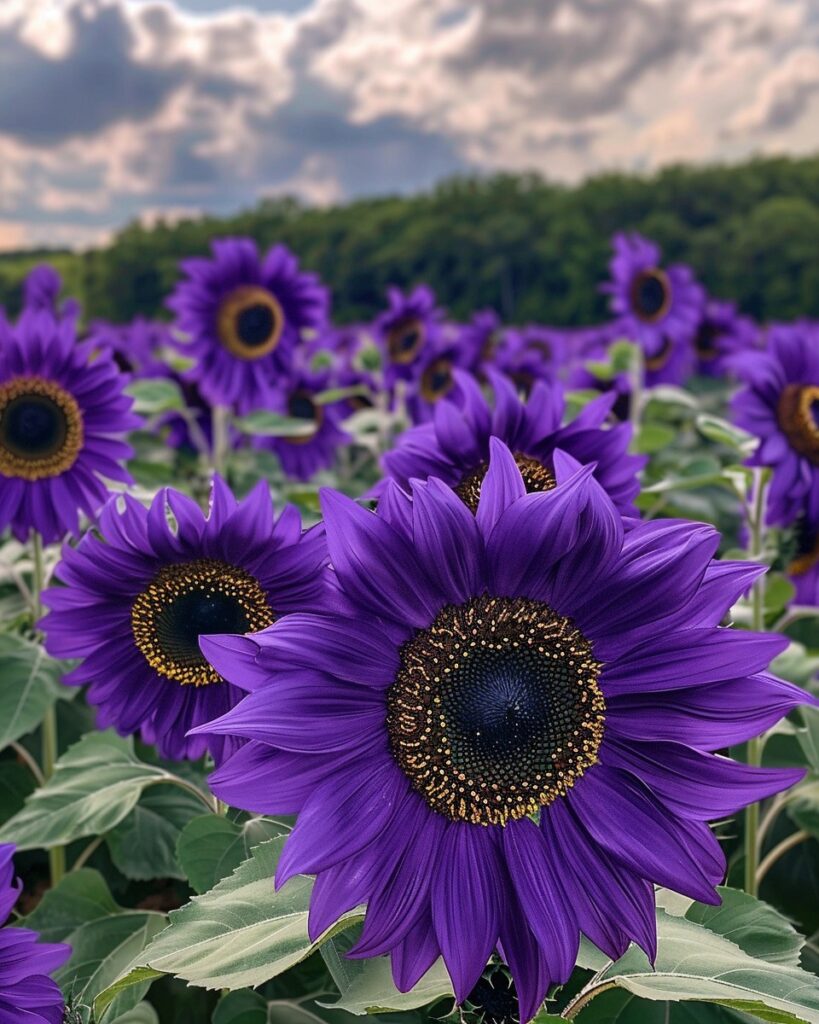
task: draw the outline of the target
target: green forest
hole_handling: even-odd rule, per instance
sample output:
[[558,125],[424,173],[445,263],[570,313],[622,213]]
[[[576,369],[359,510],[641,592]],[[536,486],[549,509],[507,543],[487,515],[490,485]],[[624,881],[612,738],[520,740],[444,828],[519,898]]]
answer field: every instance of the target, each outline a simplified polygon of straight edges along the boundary
[[605,317],[605,298],[596,288],[606,274],[609,236],[618,229],[635,229],[660,242],[669,261],[688,261],[713,296],[735,299],[743,311],[761,320],[819,317],[819,157],[756,159],[736,166],[670,167],[652,176],[604,174],[574,186],[555,184],[533,175],[451,179],[429,192],[406,197],[369,198],[327,208],[309,208],[290,198],[265,200],[252,209],[228,218],[206,217],[148,227],[132,224],[120,231],[109,245],[85,252],[11,253],[0,255],[0,302],[13,313],[20,304],[20,282],[28,267],[46,257],[63,272],[67,290],[81,299],[87,316],[119,320],[163,314],[163,300],[174,283],[179,258],[206,252],[210,238],[223,234],[248,234],[264,246],[280,240],[292,247],[307,268],[317,271],[333,290],[335,319],[346,322],[369,318],[381,308],[386,285],[428,282],[454,317],[466,317],[477,308],[494,307],[507,322],[541,321],[565,326],[592,323]]

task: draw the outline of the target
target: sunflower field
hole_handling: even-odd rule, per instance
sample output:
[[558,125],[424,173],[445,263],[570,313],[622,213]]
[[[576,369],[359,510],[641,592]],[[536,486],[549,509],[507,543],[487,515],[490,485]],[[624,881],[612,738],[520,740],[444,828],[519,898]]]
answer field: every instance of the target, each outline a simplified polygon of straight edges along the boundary
[[388,289],[380,312],[367,322],[339,325],[328,288],[282,243],[266,249],[247,237],[214,238],[207,253],[181,262],[161,318],[119,323],[90,319],[47,263],[28,273],[20,309],[0,315],[0,924],[0,1024],[350,1024],[366,1016],[380,1023],[521,1024],[564,1020],[590,1024],[819,1024],[819,322],[757,322],[635,232],[612,238],[604,321],[589,327],[507,324],[490,308],[456,321],[426,285]]

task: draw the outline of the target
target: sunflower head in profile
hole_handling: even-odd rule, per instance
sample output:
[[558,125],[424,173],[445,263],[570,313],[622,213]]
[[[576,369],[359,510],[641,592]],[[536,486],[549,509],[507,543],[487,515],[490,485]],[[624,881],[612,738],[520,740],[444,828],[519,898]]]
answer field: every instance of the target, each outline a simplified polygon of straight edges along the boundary
[[767,466],[773,471],[768,500],[768,521],[786,527],[803,515],[808,523],[819,524],[819,330],[809,322],[787,325],[775,325],[769,329],[766,350],[746,351],[731,360],[731,368],[746,386],[733,398],[733,421],[759,438],[759,445],[749,461],[750,465]]
[[142,423],[131,411],[132,399],[124,393],[125,379],[108,353],[94,354],[90,342],[77,343],[72,319],[57,320],[50,312],[25,312],[13,328],[0,322],[0,486],[3,496],[0,506],[0,531],[8,525],[21,541],[34,529],[49,544],[69,532],[78,533],[80,511],[93,517],[107,496],[104,478],[128,482],[132,479],[123,466],[133,450],[121,438]]
[[343,421],[350,413],[349,403],[342,400],[324,402],[321,396],[338,382],[335,373],[330,370],[315,371],[302,367],[281,378],[268,408],[288,418],[304,424],[303,431],[287,436],[259,437],[254,442],[257,447],[273,451],[277,456],[286,475],[292,479],[307,480],[320,470],[330,468],[340,447],[350,442],[350,436],[342,427]]
[[293,356],[305,334],[325,326],[329,303],[328,294],[315,275],[301,270],[295,256],[283,245],[275,245],[263,256],[250,238],[226,238],[213,241],[211,259],[190,259],[181,264],[185,276],[167,302],[176,315],[176,327],[185,339],[181,348],[196,361],[188,375],[211,405],[229,405],[241,412],[268,407],[272,392],[280,375],[290,370]]
[[[723,616],[761,570],[746,563],[714,563],[719,534],[701,524],[674,521],[625,524],[588,466],[555,450],[552,488],[529,493],[513,452],[495,439],[475,514],[438,478],[389,488],[374,514],[333,490],[322,492],[334,609],[286,616],[255,638],[211,637],[202,647],[218,672],[252,691],[235,709],[195,732],[249,740],[210,777],[213,790],[225,801],[253,812],[298,815],[277,866],[277,886],[297,874],[315,874],[308,929],[314,940],[347,911],[366,903],[366,921],[352,956],[391,955],[395,985],[407,991],[443,956],[459,1003],[497,1001],[500,1019],[531,1020],[552,983],[565,983],[574,967],[582,933],[614,960],[634,941],[653,958],[656,953],[655,883],[712,904],[727,864],[709,822],[796,782],[804,771],[748,767],[714,753],[759,733],[810,696],[766,673],[768,662],[788,644],[785,638],[720,627]],[[514,980],[517,1006],[479,983],[493,954],[507,962]],[[266,665],[277,667],[276,685],[265,685]]]
[[380,349],[384,366],[384,375],[387,386],[391,386],[398,380],[413,380],[418,377],[420,361],[426,361],[429,349],[442,339],[443,333],[443,311],[437,307],[435,296],[429,287],[421,285],[406,294],[396,287],[388,288],[388,309],[375,319],[373,326],[375,339]]
[[619,233],[611,240],[614,252],[609,265],[611,279],[602,287],[609,295],[618,334],[639,344],[643,350],[648,384],[682,383],[695,368],[694,340],[702,322],[705,304],[705,293],[688,266],[680,264],[665,267],[661,263],[661,252],[657,245],[636,233]]
[[[114,726],[123,734],[140,732],[144,741],[155,743],[161,755],[175,759],[200,757],[207,745],[201,737],[187,737],[188,729],[234,706],[242,691],[224,680],[200,653],[200,636],[228,631],[239,635],[266,629],[282,613],[314,606],[322,589],[320,572],[325,560],[323,539],[317,531],[302,535],[297,512],[290,506],[275,520],[268,485],[262,481],[244,501],[238,501],[219,477],[214,480],[210,508],[207,516],[192,499],[173,489],[159,493],[148,510],[132,498],[112,499],[100,515],[99,536],[87,534],[75,549],[66,549],[55,574],[65,585],[46,590],[43,600],[51,610],[43,621],[47,648],[58,657],[81,658],[80,665],[64,678],[70,684],[88,684],[87,699],[99,708],[99,726]],[[219,757],[221,744],[210,749]]]

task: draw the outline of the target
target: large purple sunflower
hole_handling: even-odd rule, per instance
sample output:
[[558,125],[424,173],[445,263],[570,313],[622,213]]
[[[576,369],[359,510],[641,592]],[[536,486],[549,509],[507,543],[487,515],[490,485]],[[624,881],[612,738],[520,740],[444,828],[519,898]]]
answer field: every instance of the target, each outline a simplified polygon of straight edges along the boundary
[[435,295],[428,286],[420,285],[406,295],[395,286],[388,289],[388,309],[376,318],[373,324],[374,337],[382,355],[385,382],[391,388],[397,380],[413,380],[418,374],[418,362],[426,348],[441,337],[443,330],[443,311],[437,307]]
[[32,528],[40,533],[47,544],[69,532],[78,533],[78,512],[83,511],[92,518],[108,495],[103,477],[130,483],[131,477],[121,465],[133,451],[120,437],[142,423],[130,410],[133,400],[122,392],[127,379],[120,374],[109,353],[92,358],[92,345],[76,341],[72,319],[56,320],[50,312],[25,312],[13,329],[0,321],[0,530],[10,525],[17,539],[25,540]]
[[[27,929],[3,927],[0,931],[0,1023],[5,1024],[63,1024],[64,1002],[59,986],[48,976],[65,962],[71,954],[71,948],[64,944],[40,943],[38,933]],[[20,882],[15,882],[13,862],[14,845],[2,844],[0,848],[0,925],[9,917],[21,890]]]
[[731,366],[747,386],[735,398],[732,405],[735,423],[760,438],[760,445],[749,461],[751,465],[772,467],[773,473],[769,495],[768,522],[787,526],[804,510],[810,522],[819,523],[819,329],[811,323],[773,326],[768,333],[767,351],[746,353],[732,361]]
[[[633,502],[639,490],[637,475],[646,459],[627,454],[632,428],[624,423],[607,429],[602,427],[617,396],[607,394],[587,405],[573,421],[561,427],[565,406],[561,385],[537,381],[527,402],[522,401],[507,378],[490,370],[489,375],[495,393],[493,406],[471,377],[457,373],[458,391],[451,401],[439,402],[432,422],[407,430],[382,460],[385,473],[405,489],[413,478],[437,477],[454,489],[474,512],[488,465],[491,437],[498,437],[511,449],[529,491],[540,491],[554,488],[553,455],[560,448],[582,463],[596,463],[595,475],[623,514],[636,515]],[[375,493],[383,493],[386,483],[380,484]]]
[[287,476],[300,480],[307,480],[319,470],[333,465],[339,447],[350,442],[351,438],[340,426],[349,411],[347,403],[343,401],[321,404],[314,399],[333,385],[332,373],[327,370],[315,372],[305,369],[295,370],[281,380],[270,400],[268,408],[287,417],[303,420],[313,428],[309,433],[290,437],[264,437],[256,439],[257,446],[275,451]]
[[[158,493],[149,510],[129,496],[110,502],[100,515],[99,537],[87,533],[76,549],[66,548],[55,575],[66,585],[45,591],[44,600],[51,610],[43,621],[47,649],[56,656],[83,660],[63,681],[73,685],[88,684],[87,699],[99,708],[98,726],[114,726],[123,735],[140,731],[144,741],[156,744],[162,757],[197,759],[206,749],[204,738],[185,736],[190,728],[230,709],[242,695],[204,661],[198,646],[199,634],[228,631],[239,633],[264,629],[280,614],[314,607],[322,586],[319,572],[326,559],[323,538],[319,529],[302,535],[297,510],[288,506],[275,522],[268,486],[261,481],[246,499],[238,503],[222,479],[214,478],[209,516],[192,500],[174,489]],[[168,509],[176,519],[176,531],[168,524]]]
[[189,259],[180,264],[187,275],[166,303],[177,315],[176,325],[189,339],[182,349],[198,361],[188,374],[211,404],[232,406],[242,413],[268,406],[278,376],[288,371],[293,354],[305,330],[322,328],[328,313],[328,293],[314,274],[300,271],[297,259],[284,245],[276,245],[262,258],[255,243],[249,238],[229,238],[212,241],[213,259]]
[[589,468],[555,452],[556,488],[529,495],[511,451],[495,441],[476,516],[441,481],[413,482],[411,499],[393,486],[374,514],[334,491],[322,494],[327,540],[337,596],[334,612],[287,616],[256,637],[203,638],[203,649],[218,672],[254,691],[223,718],[197,730],[250,740],[210,778],[215,793],[233,805],[256,812],[298,814],[277,868],[277,886],[298,873],[316,875],[308,928],[314,940],[349,909],[367,902],[366,920],[353,956],[391,954],[395,984],[406,991],[442,954],[459,1001],[466,999],[496,949],[512,968],[524,1021],[535,1014],[551,982],[564,983],[574,967],[581,931],[614,959],[634,940],[653,958],[656,946],[653,882],[712,904],[726,867],[723,851],[706,823],[793,784],[803,771],[748,767],[711,753],[754,736],[810,697],[765,671],[787,640],[718,626],[728,609],[761,571],[756,565],[712,561],[720,536],[704,525],[668,520],[636,524],[629,532]]
[[616,318],[616,329],[623,336],[640,344],[644,354],[647,380],[649,384],[683,382],[691,372],[694,360],[691,345],[701,321],[705,299],[704,290],[696,281],[690,268],[684,265],[661,267],[661,254],[658,246],[636,233],[628,234],[618,233],[612,240],[614,254],[610,264],[611,281],[601,287],[611,295],[611,308]]

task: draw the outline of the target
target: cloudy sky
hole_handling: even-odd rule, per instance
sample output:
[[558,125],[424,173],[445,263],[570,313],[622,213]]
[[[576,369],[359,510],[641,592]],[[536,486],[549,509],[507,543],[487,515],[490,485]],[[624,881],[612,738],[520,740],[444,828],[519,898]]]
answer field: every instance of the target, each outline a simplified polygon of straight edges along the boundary
[[675,160],[733,160],[753,152],[803,153],[819,149],[819,4],[814,0],[250,0],[240,5],[222,0],[0,0],[0,250],[37,243],[90,245],[132,218],[236,211],[267,195],[290,193],[321,205],[365,194],[417,190],[458,171],[531,170],[570,181],[607,168],[649,170]]

